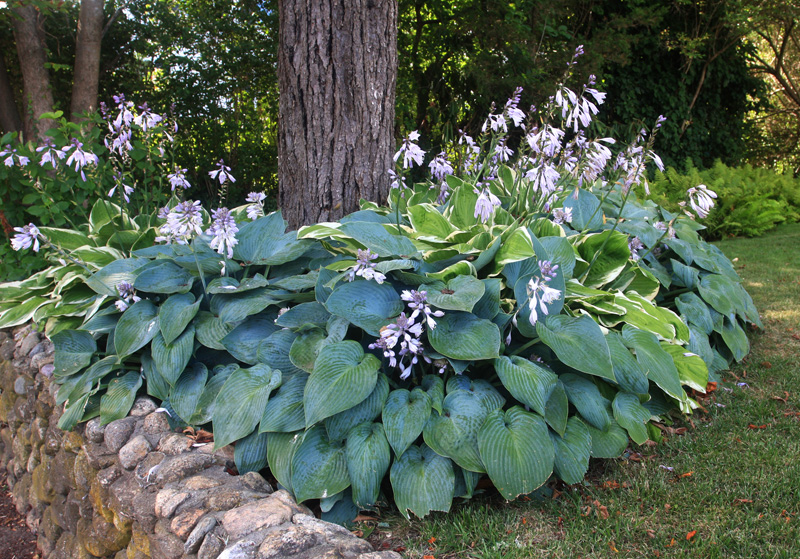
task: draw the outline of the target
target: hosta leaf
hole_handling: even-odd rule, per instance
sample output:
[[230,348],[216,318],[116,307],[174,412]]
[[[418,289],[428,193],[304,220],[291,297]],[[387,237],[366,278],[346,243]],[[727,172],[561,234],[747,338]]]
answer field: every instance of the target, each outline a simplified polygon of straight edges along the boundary
[[569,401],[564,387],[561,382],[557,382],[547,402],[544,415],[545,420],[550,427],[559,435],[564,436],[565,429],[567,428],[569,408]]
[[132,284],[134,283],[137,275],[144,265],[148,264],[149,260],[142,258],[123,258],[125,259],[116,260],[96,272],[85,280],[86,285],[99,294],[117,298],[119,294],[117,287],[120,283],[126,282]]
[[422,376],[421,387],[428,395],[431,399],[431,407],[439,413],[441,414],[444,397],[444,383],[440,376],[431,374]]
[[664,321],[656,313],[652,305],[633,301],[624,296],[620,295],[614,298],[614,303],[626,309],[626,313],[623,318],[623,321],[639,329],[651,332],[664,340],[672,340],[675,336],[675,329],[668,323]]
[[533,409],[541,415],[545,415],[545,408],[548,400],[557,382],[557,377],[553,372],[526,359],[516,356],[509,357],[502,356],[494,361],[495,369],[504,387],[518,400]]
[[558,264],[560,269],[566,278],[572,277],[576,262],[574,250],[571,244],[565,237],[555,236],[547,236],[545,237],[539,237],[539,239],[554,264]]
[[628,446],[628,434],[616,421],[612,420],[607,430],[599,430],[588,424],[586,426],[591,435],[592,441],[592,446],[591,455],[596,458],[616,458],[620,456]]
[[618,231],[606,231],[588,235],[575,245],[582,259],[590,263],[590,268],[583,282],[588,287],[600,287],[616,279],[628,263],[631,255],[628,245],[628,236]]
[[734,359],[739,363],[749,352],[749,341],[745,332],[741,327],[736,320],[731,320],[725,316],[722,327],[719,331],[725,343],[728,347],[733,355]]
[[649,384],[648,379],[644,371],[628,348],[627,349],[623,343],[621,335],[617,332],[610,331],[606,336],[606,340],[611,353],[612,361],[617,382],[622,389],[629,392],[644,395],[648,394],[649,388]]
[[409,218],[413,228],[418,234],[439,239],[446,239],[448,235],[454,231],[454,227],[450,223],[432,204],[424,203],[413,205],[408,207]]
[[600,229],[602,227],[604,214],[600,208],[600,202],[597,197],[586,189],[581,188],[576,190],[574,194],[567,196],[563,204],[563,208],[571,208],[572,212],[572,220],[570,224],[577,231]]
[[140,374],[136,372],[130,372],[121,377],[117,377],[111,380],[105,393],[101,398],[100,403],[100,409],[101,425],[106,425],[112,421],[126,417],[132,406],[138,390],[142,384],[142,378]]
[[286,224],[279,212],[275,212],[241,226],[237,235],[238,243],[234,250],[234,259],[249,264],[265,265],[269,266],[278,265],[293,261],[303,255],[314,243],[306,240],[298,240],[296,231],[284,233]]
[[166,344],[162,335],[160,332],[153,338],[151,346],[151,354],[155,365],[158,371],[170,385],[174,385],[192,357],[194,345],[194,338],[195,334],[194,327],[190,326],[171,344]]
[[655,336],[651,333],[625,325],[622,332],[623,339],[626,345],[635,351],[637,361],[645,371],[649,379],[656,383],[664,392],[676,399],[682,400],[684,396],[677,370],[671,356],[662,349]]
[[169,384],[158,371],[149,352],[145,352],[141,354],[142,366],[142,371],[145,377],[145,384],[148,395],[152,396],[157,399],[162,401],[168,399],[170,391],[172,388]]
[[10,308],[0,313],[0,328],[8,328],[26,323],[31,319],[36,311],[41,307],[51,302],[51,299],[35,296],[29,298],[25,301]]
[[590,424],[601,430],[605,430],[609,427],[611,420],[606,409],[610,402],[600,393],[596,385],[587,379],[573,374],[560,375],[559,380],[563,383],[569,401],[578,411],[583,418]]
[[248,472],[257,472],[265,468],[267,464],[267,442],[268,434],[254,431],[236,443],[234,451],[234,460],[239,474],[244,474]]
[[399,295],[392,286],[386,283],[380,284],[373,281],[362,280],[339,284],[326,300],[326,306],[330,312],[346,319],[371,335],[377,337],[381,328],[391,322],[393,318],[400,314],[404,307]]
[[681,313],[692,323],[703,330],[706,334],[710,334],[713,330],[713,321],[706,304],[698,295],[693,292],[684,293],[675,299],[676,306]]
[[293,490],[298,502],[302,502],[309,499],[323,498],[337,494],[347,488],[350,484],[344,445],[339,442],[329,440],[323,426],[318,425],[306,431],[302,441],[296,449],[292,458],[291,467],[291,482]]
[[394,390],[390,393],[383,409],[382,418],[386,436],[389,443],[397,456],[401,456],[409,446],[414,443],[421,433],[431,414],[431,399],[427,392],[420,388],[416,388],[412,391],[401,389]]
[[464,391],[472,393],[477,397],[485,409],[490,412],[502,407],[505,403],[505,398],[487,381],[483,379],[471,379],[465,375],[456,375],[449,378],[446,387],[446,391],[448,395],[459,391]]
[[313,328],[300,333],[293,341],[289,353],[289,359],[294,366],[309,373],[313,371],[317,357],[326,340],[326,332],[319,328]]
[[277,318],[276,324],[284,328],[296,329],[308,324],[321,327],[324,327],[331,315],[323,305],[315,301],[313,302],[303,303],[295,306]]
[[363,423],[374,421],[381,413],[389,393],[389,383],[385,374],[379,373],[373,390],[363,401],[354,406],[325,419],[325,427],[331,440],[342,440],[348,437],[348,432],[354,427]]
[[217,371],[208,380],[197,402],[193,414],[185,421],[191,425],[202,425],[212,421],[216,405],[216,399],[222,387],[233,372],[240,367],[232,364]]
[[[275,332],[261,342],[258,346],[256,356],[258,362],[267,364],[273,368],[281,370],[284,375],[292,375],[303,372],[303,370],[295,366],[290,359],[290,351],[293,343],[298,336],[295,332],[287,329],[282,329]],[[311,369],[313,369],[313,360],[311,364]]]
[[301,430],[305,427],[305,414],[303,404],[303,395],[309,374],[301,372],[291,376],[268,401],[261,419],[259,428],[259,432],[289,432]]
[[320,351],[305,389],[304,402],[307,428],[321,420],[352,407],[364,400],[374,390],[381,362],[372,354],[364,354],[361,345],[353,341],[344,341],[325,346]]
[[239,293],[214,295],[211,299],[211,307],[224,322],[235,322],[240,321],[248,317],[259,313],[271,306],[279,304],[280,300],[274,296],[276,292],[267,288],[259,288]]
[[432,413],[423,430],[423,436],[426,443],[438,454],[452,459],[461,467],[471,471],[480,472],[486,472],[480,457],[477,441],[477,433],[489,412],[484,405],[479,395],[473,392],[459,390],[447,395],[444,400],[442,414]]
[[609,349],[600,326],[587,316],[571,317],[564,315],[550,316],[546,323],[538,322],[536,326],[537,332],[544,343],[552,349],[560,360],[566,365],[585,373],[604,378],[615,380],[614,372]]
[[698,286],[698,290],[700,295],[710,306],[723,315],[729,315],[736,311],[737,292],[734,282],[726,276],[715,274],[710,274],[703,277]]
[[173,408],[180,418],[188,424],[198,424],[191,421],[192,417],[197,409],[199,400],[205,389],[208,376],[207,368],[201,363],[196,362],[185,370],[174,383],[174,388],[170,391],[169,398]]
[[58,428],[65,431],[69,431],[73,429],[82,418],[88,402],[89,400],[90,394],[86,393],[77,400],[69,404],[65,409],[57,424]]
[[639,398],[634,394],[619,392],[615,397],[612,405],[613,415],[618,424],[626,430],[633,441],[638,444],[642,444],[648,440],[646,423],[650,420],[650,412],[640,404]]
[[135,303],[125,311],[119,320],[114,332],[114,343],[117,354],[122,357],[129,355],[139,350],[151,341],[159,331],[158,308],[148,300],[142,300]]
[[436,328],[428,331],[428,338],[434,349],[441,354],[454,359],[467,361],[471,360],[492,359],[499,357],[501,338],[499,328],[489,320],[481,319],[470,313],[455,311],[450,311],[437,320]]
[[700,356],[690,352],[685,347],[662,342],[660,345],[667,353],[671,355],[677,370],[681,383],[699,392],[705,392],[708,381],[708,368],[705,362]]
[[249,434],[259,422],[262,416],[271,391],[280,385],[281,381],[280,371],[272,370],[268,365],[258,364],[248,369],[239,369],[232,373],[223,386],[218,395],[215,402],[215,416],[213,422],[215,441],[215,448],[220,448]]
[[395,502],[400,512],[408,519],[409,511],[422,518],[433,510],[448,512],[452,503],[455,486],[455,475],[451,461],[439,455],[424,444],[420,446],[411,446],[391,465],[390,476]]
[[257,353],[260,342],[281,328],[274,323],[274,316],[259,316],[250,316],[237,326],[220,341],[226,350],[238,360],[251,365],[258,363]]
[[205,291],[209,294],[228,293],[226,294],[239,293],[267,286],[269,282],[264,277],[262,274],[257,273],[251,278],[245,278],[240,283],[237,279],[223,276],[212,280],[206,287]]
[[280,485],[287,489],[289,492],[294,493],[292,481],[292,463],[295,452],[302,441],[304,433],[300,431],[286,433],[270,432],[267,438],[267,459],[270,471]]
[[587,472],[592,446],[592,437],[588,428],[578,417],[574,416],[567,421],[565,433],[561,436],[550,433],[555,452],[554,469],[556,475],[566,483],[573,484],[581,482]]
[[350,430],[346,443],[346,451],[347,469],[352,485],[352,499],[360,508],[365,509],[375,504],[379,496],[381,482],[389,467],[391,460],[391,451],[384,430],[384,426],[379,423],[363,423]]
[[56,378],[70,375],[79,371],[91,363],[91,359],[97,350],[97,345],[91,334],[83,330],[64,330],[50,337],[55,349],[54,358],[54,374]]
[[502,286],[502,282],[498,277],[481,280],[485,286],[485,290],[480,300],[476,303],[471,312],[479,318],[491,320],[500,312],[500,297]]
[[418,290],[427,292],[427,299],[432,305],[441,309],[471,312],[476,303],[480,300],[484,293],[485,289],[484,283],[471,275],[460,275],[446,282],[437,282],[421,286]]
[[185,329],[197,314],[202,298],[196,301],[192,293],[171,295],[159,308],[159,325],[165,344],[171,344]]
[[495,256],[495,261],[498,266],[502,266],[516,262],[526,260],[534,255],[534,250],[530,233],[526,228],[520,227],[515,230],[505,238]]
[[508,500],[515,499],[518,495],[529,493],[546,482],[553,470],[554,451],[545,422],[540,416],[527,412],[519,406],[515,406],[507,411],[497,410],[489,414],[479,431],[477,439],[481,457],[490,478],[500,493]]
[[185,293],[191,290],[194,279],[190,273],[170,260],[163,259],[151,262],[138,270],[133,285],[136,290],[144,291],[150,293],[166,294],[177,293]]
[[403,236],[392,234],[381,223],[359,222],[348,222],[341,225],[340,231],[357,241],[381,257],[402,256],[411,256],[417,253],[417,249],[411,240]]

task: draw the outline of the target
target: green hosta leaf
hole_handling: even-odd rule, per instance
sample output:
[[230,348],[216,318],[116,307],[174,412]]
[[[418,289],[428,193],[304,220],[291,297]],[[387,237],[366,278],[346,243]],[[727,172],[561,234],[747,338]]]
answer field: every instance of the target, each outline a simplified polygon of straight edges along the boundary
[[372,392],[376,384],[380,362],[373,354],[364,354],[361,345],[353,341],[344,341],[325,346],[320,351],[305,389],[304,400],[307,428],[321,420],[352,407],[361,402]]
[[567,196],[563,203],[563,207],[572,209],[572,220],[570,224],[577,231],[601,229],[603,225],[603,213],[600,207],[600,202],[596,196],[587,190],[580,188],[574,194]]
[[441,354],[451,358],[465,361],[487,359],[493,359],[499,357],[501,338],[499,328],[489,320],[481,319],[470,313],[455,311],[450,311],[437,320],[436,328],[428,331],[428,338],[434,349]]
[[485,287],[483,295],[473,308],[471,312],[480,318],[484,319],[491,320],[500,312],[500,297],[502,286],[502,282],[498,277],[481,280]]
[[534,256],[534,250],[530,233],[526,228],[520,227],[513,231],[510,235],[506,237],[495,255],[495,261],[497,265],[502,266],[515,262],[522,261]]
[[326,306],[330,312],[348,320],[371,335],[377,337],[381,328],[389,323],[402,312],[404,307],[399,295],[392,286],[386,283],[378,284],[372,281],[363,280],[339,284],[327,299]]
[[355,427],[349,432],[346,443],[346,451],[347,469],[352,485],[352,501],[361,508],[365,509],[375,504],[379,497],[381,481],[389,468],[391,460],[391,451],[384,430],[384,426],[379,423],[364,423]]
[[621,335],[617,332],[610,332],[605,336],[610,350],[616,380],[620,387],[624,390],[628,392],[645,395],[649,392],[649,384],[647,376],[631,352],[623,343]]
[[154,363],[158,371],[170,385],[174,385],[192,357],[194,346],[194,327],[190,326],[171,344],[166,344],[163,337],[160,332],[153,338],[151,346],[151,352]]
[[126,310],[120,318],[114,332],[114,343],[117,354],[122,357],[129,355],[137,351],[149,343],[159,331],[158,308],[148,300],[142,300],[135,303]]
[[587,471],[592,447],[592,438],[589,428],[578,418],[574,416],[568,419],[565,433],[561,436],[550,433],[555,452],[554,469],[556,475],[566,483],[570,484],[581,483]]
[[298,502],[302,502],[309,499],[323,498],[335,495],[350,486],[344,445],[340,442],[330,441],[323,427],[319,425],[306,431],[302,441],[296,449],[292,458],[291,467],[291,484]]
[[584,280],[584,284],[590,287],[600,287],[614,280],[622,271],[628,263],[630,256],[630,250],[628,246],[628,236],[618,231],[605,231],[600,233],[589,234],[576,244],[577,251],[583,259],[590,263],[591,267]]
[[221,277],[213,279],[206,287],[206,293],[211,294],[226,294],[239,293],[267,286],[268,282],[262,274],[257,273],[254,277],[243,279],[240,283],[237,279],[229,277]]
[[526,359],[516,356],[509,357],[502,356],[494,361],[495,369],[504,387],[518,400],[533,409],[541,415],[545,415],[545,408],[548,400],[557,382],[557,378],[554,373]]
[[489,414],[479,431],[477,439],[481,457],[490,478],[500,493],[509,500],[531,492],[546,482],[553,470],[554,458],[553,444],[550,439],[545,421],[539,416],[524,410],[519,406],[514,406],[505,413],[500,409]]
[[[284,375],[293,375],[304,371],[292,363],[290,357],[290,351],[294,341],[299,335],[289,329],[282,329],[275,332],[261,342],[258,347],[256,355],[258,362],[267,364],[274,368],[281,370]],[[313,360],[311,368],[313,371]]]
[[110,381],[107,389],[100,402],[100,409],[101,425],[106,425],[112,421],[126,417],[132,406],[137,392],[142,384],[142,378],[140,374],[136,372],[130,372],[123,376],[115,378]]
[[728,315],[736,311],[737,290],[733,281],[725,276],[714,274],[708,274],[700,282],[698,286],[698,290],[701,297],[712,307],[721,314]]
[[576,259],[573,247],[569,241],[565,237],[555,236],[547,236],[543,237],[538,237],[553,263],[558,265],[565,278],[571,278],[576,264]]
[[545,410],[544,417],[548,425],[559,435],[563,436],[568,422],[569,403],[564,386],[561,382],[557,382],[547,402]]
[[240,293],[214,295],[211,299],[211,303],[212,311],[216,311],[220,319],[225,322],[236,322],[257,314],[271,306],[280,304],[280,300],[274,297],[275,291],[268,288],[259,288]]
[[196,301],[192,293],[171,295],[159,308],[159,325],[165,344],[170,344],[177,339],[197,314],[202,298]]
[[[427,272],[425,281],[437,280],[442,282],[446,282],[459,277],[466,276],[477,277],[477,271],[472,263],[465,260],[461,260],[445,267],[439,271],[433,272]],[[455,257],[461,258],[464,257],[456,252]]]
[[591,435],[592,443],[592,448],[591,453],[594,458],[616,458],[620,456],[628,446],[628,435],[626,431],[614,421],[612,420],[607,430],[599,430],[591,425],[585,425]]
[[95,341],[89,332],[81,330],[64,330],[50,337],[55,349],[54,360],[54,374],[55,378],[65,377],[79,371],[90,364],[92,357],[98,349]]
[[656,383],[664,392],[676,399],[682,400],[684,396],[677,370],[671,356],[662,349],[655,336],[651,333],[625,325],[622,334],[625,344],[636,352],[636,361],[645,371],[649,379]]
[[405,451],[420,435],[431,414],[431,399],[427,392],[420,388],[416,388],[412,391],[401,389],[394,390],[390,393],[383,409],[382,419],[387,439],[392,448],[397,456],[401,456]]
[[340,231],[344,233],[369,249],[372,253],[376,253],[381,257],[390,257],[395,256],[408,257],[417,253],[417,249],[412,241],[406,237],[390,233],[383,224],[364,222],[348,222],[341,225]]
[[114,330],[119,319],[122,313],[117,310],[115,306],[112,305],[100,310],[82,323],[80,330],[85,330],[95,334],[108,334]]
[[347,437],[350,430],[357,425],[375,420],[381,413],[389,393],[389,383],[385,374],[379,372],[377,381],[370,395],[357,405],[325,419],[325,426],[331,440],[342,440]]
[[178,293],[185,293],[191,290],[194,279],[190,273],[170,260],[155,260],[140,269],[133,284],[135,289],[151,293],[165,294]]
[[692,323],[701,329],[708,335],[713,331],[713,321],[707,305],[697,294],[692,292],[688,293],[684,293],[675,299],[675,303],[679,311]]
[[420,447],[411,445],[393,464],[390,471],[390,479],[394,494],[395,502],[400,512],[408,519],[409,511],[422,518],[433,510],[448,512],[452,502],[455,486],[455,475],[452,464],[449,460],[437,454],[424,444]]
[[303,395],[309,375],[303,372],[293,375],[283,383],[276,393],[268,401],[261,419],[259,432],[276,432],[287,433],[305,428],[305,414],[303,404]]
[[66,251],[77,249],[83,246],[94,246],[95,244],[88,236],[81,232],[70,229],[65,229],[50,227],[39,227],[39,231],[52,243],[57,246]]
[[223,320],[206,311],[199,311],[194,321],[195,329],[195,334],[199,342],[203,345],[211,349],[222,350],[226,349],[222,341],[234,328],[236,324],[227,323]]
[[449,203],[448,210],[445,212],[449,222],[455,227],[460,230],[468,230],[477,223],[477,219],[474,214],[475,206],[477,202],[478,196],[473,190],[473,186],[465,183],[461,180],[451,175],[446,179],[452,193]]
[[623,318],[624,322],[642,330],[651,332],[663,340],[672,340],[675,336],[675,329],[670,324],[663,321],[654,310],[654,307],[648,303],[643,305],[624,296],[619,295],[614,298],[614,303],[626,309],[626,313]]
[[281,384],[281,372],[263,364],[258,364],[248,369],[239,369],[232,373],[223,386],[218,395],[215,402],[215,415],[213,423],[215,439],[215,448],[220,448],[249,434],[255,428],[262,416],[271,391]]
[[544,343],[554,351],[557,356],[564,364],[585,373],[604,378],[615,380],[613,368],[609,349],[600,326],[587,316],[571,317],[564,315],[550,316],[546,323],[538,322],[536,326],[537,333]]
[[289,357],[291,362],[295,367],[307,372],[312,372],[318,355],[326,340],[326,333],[321,329],[316,328],[301,332],[292,343],[289,353]]
[[471,275],[462,275],[454,278],[446,283],[438,282],[421,286],[418,290],[427,292],[427,299],[430,304],[441,309],[471,312],[476,303],[480,300],[484,293],[485,289],[484,283]]
[[118,297],[119,293],[116,288],[122,282],[134,283],[138,273],[149,261],[143,258],[123,258],[125,259],[116,260],[96,272],[85,280],[86,285],[99,294],[114,297]]
[[431,407],[439,413],[442,414],[442,406],[444,398],[444,383],[440,376],[431,374],[422,376],[421,387],[428,395],[431,399]]
[[10,308],[0,313],[0,328],[8,328],[24,324],[29,321],[40,307],[51,302],[49,298],[34,296],[21,303]]
[[477,434],[489,411],[484,405],[479,395],[473,392],[458,390],[446,396],[443,403],[443,410],[441,415],[432,413],[423,430],[423,436],[426,443],[440,455],[453,459],[460,466],[468,470],[478,472],[486,472],[480,457],[477,441]]
[[293,261],[300,257],[313,245],[313,241],[297,240],[297,232],[293,231],[284,234],[286,223],[278,211],[248,223],[242,225],[237,235],[238,243],[234,250],[234,259],[249,264],[265,265],[269,266],[278,265]]
[[614,417],[618,424],[626,430],[634,442],[638,444],[642,444],[648,440],[648,436],[646,424],[650,418],[650,412],[640,404],[639,398],[634,394],[619,392],[614,399],[612,407]]
[[600,392],[596,385],[587,379],[570,373],[559,376],[559,380],[563,383],[569,401],[578,411],[585,420],[590,424],[601,430],[605,430],[609,427],[611,420],[606,410],[609,402]]
[[187,368],[174,383],[174,388],[170,391],[169,400],[173,408],[180,418],[188,424],[198,424],[191,421],[192,417],[195,413],[200,399],[205,389],[208,376],[207,368],[201,363],[194,363],[192,366]]
[[274,315],[267,317],[258,315],[249,317],[230,332],[221,341],[226,350],[238,360],[252,365],[258,363],[257,350],[263,340],[281,328],[274,323]]
[[294,455],[298,447],[303,440],[304,433],[300,431],[286,433],[270,432],[267,438],[267,459],[270,471],[277,480],[279,484],[288,490],[289,492],[294,493],[292,482],[292,463]]
[[295,306],[277,318],[276,324],[284,328],[296,329],[306,325],[312,325],[321,327],[325,326],[331,315],[323,305],[315,301],[313,302],[303,303]]
[[731,351],[736,361],[739,362],[749,353],[750,348],[749,341],[745,332],[741,327],[736,320],[731,321],[728,317],[725,317],[722,327],[719,331],[725,343]]
[[141,354],[142,366],[142,370],[145,377],[145,384],[148,395],[152,396],[157,399],[162,401],[168,399],[171,387],[167,381],[161,375],[156,368],[152,358],[149,352],[145,352]]
[[660,346],[671,355],[678,372],[681,383],[699,392],[705,392],[708,381],[708,368],[705,362],[700,356],[690,352],[685,347],[661,342]]
[[90,394],[86,393],[77,400],[69,404],[65,409],[57,424],[58,428],[65,431],[69,431],[73,429],[82,418],[88,402],[89,400]]
[[465,375],[451,376],[446,385],[446,391],[448,395],[460,391],[464,391],[472,393],[478,398],[485,409],[490,412],[502,407],[505,403],[505,398],[487,381],[483,379],[471,379]]
[[248,472],[257,472],[265,468],[267,464],[267,434],[254,431],[244,438],[236,442],[234,453],[234,460],[239,474],[244,474]]
[[225,367],[212,375],[208,380],[196,404],[194,411],[186,421],[191,425],[202,425],[212,421],[216,405],[216,399],[224,384],[233,372],[240,367],[233,364]]

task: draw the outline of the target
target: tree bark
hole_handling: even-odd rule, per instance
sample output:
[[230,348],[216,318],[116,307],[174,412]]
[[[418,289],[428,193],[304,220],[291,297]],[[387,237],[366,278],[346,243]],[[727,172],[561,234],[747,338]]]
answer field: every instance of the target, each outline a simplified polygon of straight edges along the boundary
[[395,88],[397,72],[397,4],[395,0],[279,0],[279,34],[278,73],[280,94],[278,144],[279,204],[291,228],[320,221],[332,221],[358,209],[360,198],[383,202],[389,191],[388,169],[392,168]]
[[23,78],[23,90],[24,132],[25,140],[43,142],[47,137],[45,132],[56,125],[54,119],[40,119],[42,114],[52,112],[54,104],[48,72],[45,65],[47,61],[44,43],[44,34],[39,19],[39,12],[30,4],[14,7],[14,35]]
[[71,120],[75,122],[82,120],[80,114],[97,109],[101,45],[103,30],[104,16],[103,9],[105,0],[82,0],[78,24],[71,106]]
[[22,131],[22,122],[16,105],[14,93],[12,88],[3,56],[0,54],[0,128],[3,134],[14,131],[18,132]]

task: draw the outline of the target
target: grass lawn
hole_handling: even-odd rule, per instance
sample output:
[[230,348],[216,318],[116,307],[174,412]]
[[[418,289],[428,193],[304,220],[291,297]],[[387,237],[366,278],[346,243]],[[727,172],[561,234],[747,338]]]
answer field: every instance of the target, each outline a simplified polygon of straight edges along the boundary
[[401,517],[384,514],[379,523],[361,523],[363,532],[384,548],[401,550],[408,558],[599,558],[800,558],[800,224],[781,226],[762,238],[734,239],[716,243],[733,261],[760,312],[765,329],[751,334],[752,351],[745,361],[723,375],[723,382],[705,403],[707,413],[697,412],[690,423],[675,422],[668,430],[661,445],[632,447],[623,459],[593,461],[584,485],[546,487],[547,496],[506,502],[493,491],[462,504],[455,504],[449,514],[435,513],[423,520],[408,522]]

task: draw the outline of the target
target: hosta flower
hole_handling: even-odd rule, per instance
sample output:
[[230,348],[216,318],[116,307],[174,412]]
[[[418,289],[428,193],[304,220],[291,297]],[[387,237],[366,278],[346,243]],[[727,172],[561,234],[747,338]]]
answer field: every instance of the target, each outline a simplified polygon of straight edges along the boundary
[[174,171],[172,174],[168,174],[167,177],[173,192],[177,189],[187,189],[191,187],[191,185],[188,181],[185,175],[188,169],[181,169],[176,166]]
[[535,127],[526,137],[529,146],[534,153],[540,153],[547,157],[552,158],[562,149],[562,141],[565,134],[562,130],[546,124],[540,129]]
[[[389,186],[393,189],[401,189],[401,191],[407,187],[405,181],[405,177],[399,176],[397,174],[394,170],[390,169],[387,172],[391,181]],[[403,191],[400,195],[404,196]]]
[[454,170],[452,166],[447,159],[445,152],[442,152],[429,163],[429,167],[432,175],[437,181],[441,181],[447,176],[453,174]]
[[515,88],[515,90],[511,98],[507,100],[505,108],[505,113],[513,122],[515,126],[524,128],[523,124],[525,117],[525,113],[518,108],[522,91],[521,87]]
[[653,226],[658,230],[666,233],[665,237],[668,241],[675,238],[675,231],[668,223],[661,221],[657,221]]
[[39,165],[43,167],[48,163],[50,163],[53,169],[57,168],[57,162],[64,159],[66,157],[66,153],[62,150],[58,149],[50,140],[44,145],[36,148],[36,152],[40,154],[40,160]]
[[566,223],[571,223],[572,219],[572,209],[569,207],[555,208],[552,213],[552,218],[554,223],[560,225]]
[[39,240],[40,233],[37,227],[32,223],[25,226],[14,228],[14,231],[18,232],[11,240],[11,245],[14,251],[18,251],[32,247],[35,253],[40,249]]
[[115,305],[121,313],[128,309],[130,304],[142,300],[135,293],[133,286],[131,283],[124,281],[116,285],[120,300],[116,301]]
[[539,278],[532,278],[527,285],[527,292],[529,299],[529,304],[530,314],[529,321],[531,325],[535,325],[539,318],[539,312],[546,316],[549,312],[546,305],[550,304],[561,298],[561,291],[547,285],[547,281]]
[[498,159],[502,162],[506,162],[514,155],[514,151],[507,147],[503,138],[498,143],[495,149],[495,153]]
[[717,197],[716,193],[705,186],[705,185],[701,184],[686,191],[689,197],[689,204],[700,218],[706,218],[715,204],[713,199]]
[[487,119],[482,127],[482,132],[486,132],[487,129],[491,129],[492,132],[499,132],[497,131],[507,132],[507,124],[505,116],[502,114],[489,114]]
[[[413,365],[417,364],[419,357],[423,352],[423,347],[420,338],[422,334],[422,324],[415,322],[414,318],[407,317],[403,311],[396,320],[383,328],[380,333],[380,338],[368,346],[371,349],[384,349],[384,357],[390,358],[390,366],[399,368],[401,372],[400,379],[407,379],[411,374]],[[399,346],[399,350],[395,353],[394,349]]]
[[478,218],[479,216],[483,223],[486,223],[490,217],[494,214],[495,209],[501,205],[500,200],[487,188],[480,191],[476,204],[474,213],[474,217]]
[[541,192],[543,196],[547,197],[555,191],[557,187],[557,183],[560,178],[560,174],[555,166],[547,162],[544,162],[539,165],[532,168],[525,173],[525,178],[532,181],[533,192]]
[[79,140],[73,139],[70,147],[65,148],[65,152],[72,150],[66,162],[67,166],[72,166],[74,162],[74,169],[77,173],[79,170],[83,181],[87,181],[83,169],[89,165],[97,165],[99,162],[99,158],[91,152],[87,152],[82,149],[83,145]]
[[636,236],[635,236],[629,240],[628,244],[631,254],[632,260],[637,261],[640,259],[638,252],[644,248],[645,248],[643,242]]
[[127,185],[122,182],[123,179],[121,174],[117,173],[115,186],[107,193],[109,198],[113,197],[118,187],[122,187],[121,190],[122,196],[125,202],[127,203],[131,202],[129,196],[135,191],[131,186]]
[[348,272],[347,277],[348,281],[353,281],[356,275],[362,277],[366,280],[373,280],[377,283],[382,284],[386,278],[384,274],[374,269],[377,264],[371,261],[377,259],[379,255],[371,253],[368,248],[367,250],[358,249],[357,254],[357,261],[353,268]]
[[264,215],[264,201],[266,198],[266,194],[259,192],[252,192],[247,195],[246,200],[249,204],[246,209],[246,214],[249,219],[254,220]]
[[0,158],[4,158],[4,164],[8,167],[14,166],[15,162],[14,161],[15,157],[18,165],[22,167],[27,165],[30,161],[28,157],[24,156],[20,156],[15,148],[11,148],[11,145],[7,145],[3,151],[0,151]]
[[418,141],[420,135],[417,131],[413,131],[404,139],[399,149],[395,154],[393,159],[396,163],[401,155],[403,155],[403,168],[406,169],[412,167],[412,163],[422,166],[425,153],[415,142]]
[[218,163],[218,168],[214,170],[209,172],[210,177],[215,180],[219,180],[220,184],[222,185],[229,181],[234,184],[236,181],[230,173],[231,169],[224,164],[224,160],[221,159]]
[[539,260],[538,263],[539,269],[543,279],[548,282],[556,277],[556,272],[559,267],[556,263],[555,265],[549,260]]
[[194,236],[202,233],[202,226],[203,218],[199,201],[183,201],[178,204],[167,213],[167,223],[160,228],[160,235],[155,238],[156,242],[176,242],[180,244],[186,244]]
[[409,308],[413,310],[410,319],[414,320],[421,314],[423,315],[429,328],[433,329],[437,326],[434,317],[439,318],[445,315],[441,310],[437,311],[433,311],[427,301],[427,291],[405,290],[401,294],[402,300],[408,303]]
[[134,124],[139,125],[144,133],[149,129],[152,128],[164,119],[160,115],[153,113],[146,103],[145,103],[139,107],[141,112],[133,119]]
[[233,247],[238,244],[235,234],[239,231],[234,219],[229,210],[223,207],[213,211],[212,216],[212,224],[205,233],[213,236],[210,244],[211,248],[216,250],[220,254],[227,255],[227,258],[233,258]]
[[114,129],[118,130],[123,127],[129,127],[135,116],[131,110],[134,105],[131,101],[126,102],[124,94],[117,95],[113,96],[113,100],[117,105],[119,112],[113,122],[109,127],[113,133]]

